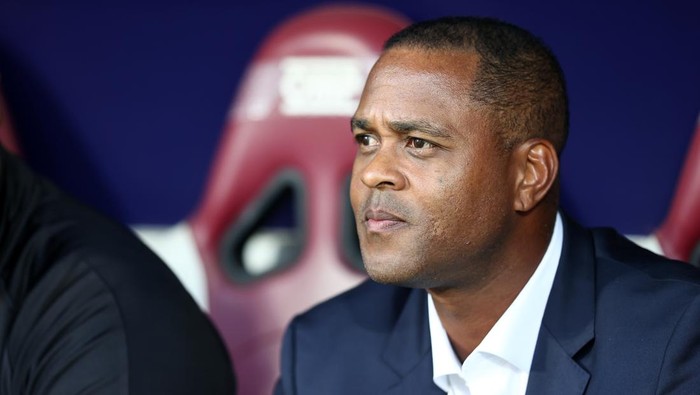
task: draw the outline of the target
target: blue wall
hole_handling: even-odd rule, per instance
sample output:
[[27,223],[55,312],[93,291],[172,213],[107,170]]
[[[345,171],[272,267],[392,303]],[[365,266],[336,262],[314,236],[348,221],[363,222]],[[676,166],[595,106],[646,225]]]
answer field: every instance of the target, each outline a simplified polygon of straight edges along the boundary
[[[1,0],[0,5],[0,67],[5,93],[27,158],[33,166],[82,199],[127,223],[173,223],[187,216],[197,204],[223,124],[225,114],[246,65],[268,32],[290,15],[323,2],[306,0],[241,2],[224,1],[114,2],[49,2]],[[563,162],[564,204],[573,215],[589,225],[611,224],[628,233],[649,233],[664,219],[700,108],[700,1],[623,2],[619,1],[553,2],[502,0],[450,1],[376,1],[417,20],[452,14],[491,15],[514,22],[544,38],[557,53],[566,72],[570,90],[572,114],[571,138]]]

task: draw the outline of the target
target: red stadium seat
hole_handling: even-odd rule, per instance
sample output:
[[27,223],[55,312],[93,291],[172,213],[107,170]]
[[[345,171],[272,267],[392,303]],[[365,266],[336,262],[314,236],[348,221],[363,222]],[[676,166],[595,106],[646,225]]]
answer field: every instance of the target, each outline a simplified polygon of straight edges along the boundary
[[10,152],[16,154],[20,154],[19,146],[17,142],[16,133],[12,125],[12,122],[2,93],[0,91],[0,143]]
[[665,220],[656,232],[659,243],[664,254],[669,257],[691,262],[697,265],[700,258],[698,249],[700,240],[700,117],[696,126],[695,133],[684,164],[670,209]]
[[365,6],[332,6],[312,10],[293,17],[270,34],[249,67],[233,105],[201,204],[189,221],[206,272],[209,312],[225,341],[234,362],[241,394],[270,394],[277,374],[282,333],[292,317],[316,303],[360,282],[366,275],[356,267],[357,251],[352,249],[352,221],[349,217],[346,190],[355,150],[348,122],[356,107],[366,75],[388,37],[407,24],[407,19],[385,9]]

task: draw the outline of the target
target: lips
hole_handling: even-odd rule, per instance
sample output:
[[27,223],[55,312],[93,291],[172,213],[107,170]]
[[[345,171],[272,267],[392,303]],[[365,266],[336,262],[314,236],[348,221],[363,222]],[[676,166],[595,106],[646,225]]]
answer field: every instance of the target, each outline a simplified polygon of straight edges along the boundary
[[370,232],[387,232],[404,226],[407,224],[405,220],[389,212],[379,209],[367,209],[364,214],[366,228]]

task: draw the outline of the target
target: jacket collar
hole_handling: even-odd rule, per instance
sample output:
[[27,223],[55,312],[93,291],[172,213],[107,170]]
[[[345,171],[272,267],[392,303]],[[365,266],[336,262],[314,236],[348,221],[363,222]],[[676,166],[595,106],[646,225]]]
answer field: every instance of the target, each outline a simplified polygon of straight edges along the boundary
[[433,369],[427,308],[427,295],[425,290],[419,289],[413,289],[410,294],[391,334],[383,353],[383,359],[392,369],[396,375],[396,380],[382,393],[389,394],[404,394],[408,393],[433,394],[445,394],[432,382]]
[[595,290],[595,265],[594,246],[590,234],[566,216],[562,216],[564,221],[564,243],[559,265],[546,308],[535,351],[528,384],[527,394],[583,394],[588,383],[589,375],[575,360],[576,354],[594,338]]

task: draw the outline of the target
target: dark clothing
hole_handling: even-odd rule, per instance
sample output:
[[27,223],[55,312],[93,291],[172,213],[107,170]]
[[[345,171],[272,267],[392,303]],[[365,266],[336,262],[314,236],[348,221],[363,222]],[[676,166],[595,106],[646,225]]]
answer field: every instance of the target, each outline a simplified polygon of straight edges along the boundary
[[231,394],[235,391],[231,364],[216,331],[170,270],[127,229],[79,204],[33,173],[13,156],[0,149],[0,380],[0,394]]
[[[532,395],[603,394],[700,394],[700,272],[686,264],[667,260],[637,246],[610,229],[585,229],[566,218],[562,255],[544,315],[535,350],[527,390]],[[402,288],[367,282],[357,288],[318,306],[294,320],[286,333],[282,353],[282,373],[276,394],[444,394],[434,383],[426,294],[424,290]]]

